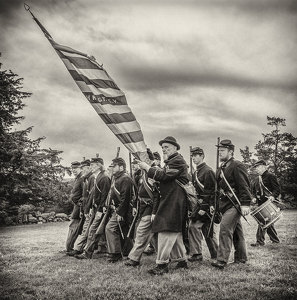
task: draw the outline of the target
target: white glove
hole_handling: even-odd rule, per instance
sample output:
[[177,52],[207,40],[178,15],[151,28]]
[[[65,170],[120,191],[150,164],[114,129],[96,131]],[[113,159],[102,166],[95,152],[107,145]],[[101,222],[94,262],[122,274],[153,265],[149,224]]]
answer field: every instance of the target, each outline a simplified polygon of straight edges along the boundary
[[248,206],[241,206],[241,211],[243,215],[244,216],[248,215],[250,212],[250,207]]

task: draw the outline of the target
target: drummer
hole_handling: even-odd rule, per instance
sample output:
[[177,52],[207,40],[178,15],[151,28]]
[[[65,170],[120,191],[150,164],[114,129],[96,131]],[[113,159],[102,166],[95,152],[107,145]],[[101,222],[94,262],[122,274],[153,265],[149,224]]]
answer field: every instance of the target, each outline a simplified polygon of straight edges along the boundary
[[[280,186],[275,175],[271,173],[267,170],[267,166],[265,160],[258,160],[252,167],[258,177],[256,178],[252,187],[252,192],[255,197],[251,202],[256,203],[260,206],[268,200],[272,201],[280,196]],[[273,224],[268,227],[264,230],[259,224],[257,229],[256,238],[256,242],[251,244],[251,246],[256,247],[263,246],[265,243],[265,235],[266,231],[272,243],[279,243],[280,241],[276,231]]]

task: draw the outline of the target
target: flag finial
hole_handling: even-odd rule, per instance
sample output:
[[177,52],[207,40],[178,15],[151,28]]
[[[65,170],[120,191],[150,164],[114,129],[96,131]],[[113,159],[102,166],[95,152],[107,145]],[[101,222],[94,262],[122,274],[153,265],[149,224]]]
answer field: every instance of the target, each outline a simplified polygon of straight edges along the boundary
[[25,3],[24,2],[24,7],[26,11],[30,11],[30,6]]

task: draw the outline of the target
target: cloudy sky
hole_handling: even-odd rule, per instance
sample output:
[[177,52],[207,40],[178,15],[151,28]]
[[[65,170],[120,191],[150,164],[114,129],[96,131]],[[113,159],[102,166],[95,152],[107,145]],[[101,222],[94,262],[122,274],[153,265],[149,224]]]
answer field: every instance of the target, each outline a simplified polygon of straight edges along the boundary
[[[247,145],[252,149],[261,136],[261,132],[267,132],[266,116],[277,116],[287,119],[287,131],[297,135],[297,33],[297,2],[286,0],[240,0],[150,1],[50,0],[28,0],[31,10],[50,33],[56,42],[95,56],[125,93],[130,106],[142,128],[146,144],[154,151],[159,150],[158,141],[168,135],[174,135],[181,145],[181,152],[188,161],[190,145],[203,147],[206,152],[206,161],[214,167],[215,161],[215,145],[217,137],[230,138],[237,147],[236,156],[240,158],[239,149]],[[47,137],[42,146],[63,150],[63,163],[68,166],[71,161],[93,156],[98,152],[109,164],[120,143],[102,121],[80,91],[57,55],[29,14],[23,9],[23,0],[0,0],[0,45],[2,69],[11,69],[24,79],[24,90],[33,93],[22,113],[26,118],[20,128],[35,126],[31,138]],[[127,159],[127,151],[122,145],[120,154]]]

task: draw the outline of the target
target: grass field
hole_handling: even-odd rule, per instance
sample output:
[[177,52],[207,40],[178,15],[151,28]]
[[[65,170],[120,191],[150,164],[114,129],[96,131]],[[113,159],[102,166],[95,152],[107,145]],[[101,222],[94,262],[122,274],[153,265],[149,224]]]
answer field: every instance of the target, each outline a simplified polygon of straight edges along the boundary
[[63,249],[68,227],[68,222],[0,228],[1,274],[1,299],[168,299],[245,299],[297,299],[297,211],[283,211],[284,216],[275,226],[281,240],[281,244],[277,245],[269,243],[264,247],[254,249],[248,245],[255,240],[256,222],[249,216],[250,226],[244,222],[249,258],[248,264],[242,265],[236,265],[230,264],[225,270],[217,270],[210,266],[209,255],[204,242],[204,253],[205,260],[201,263],[189,263],[189,270],[172,271],[161,277],[154,277],[147,274],[147,270],[154,265],[154,257],[143,256],[142,265],[137,269],[125,267],[123,262],[110,265],[106,261],[105,257],[84,261],[69,257],[58,252]]

